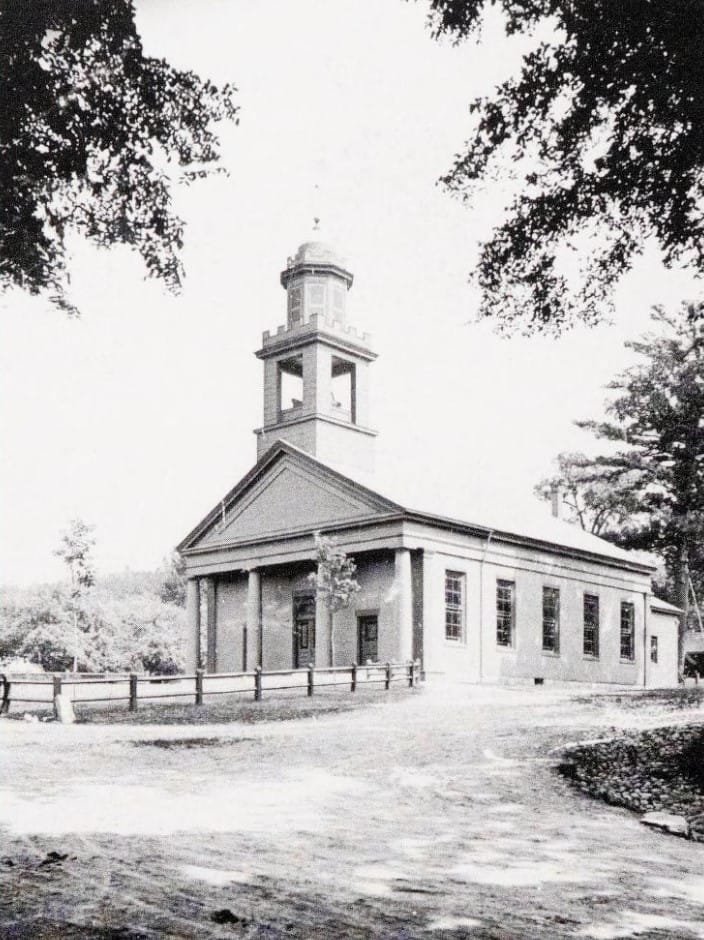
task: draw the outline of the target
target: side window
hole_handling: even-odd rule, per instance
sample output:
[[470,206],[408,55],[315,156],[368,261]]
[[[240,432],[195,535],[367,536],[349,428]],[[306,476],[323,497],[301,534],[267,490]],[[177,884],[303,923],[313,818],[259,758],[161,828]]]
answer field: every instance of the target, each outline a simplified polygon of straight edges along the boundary
[[515,618],[515,582],[497,579],[496,596],[497,634],[497,646],[510,647],[514,645]]
[[584,601],[583,628],[583,651],[584,655],[589,657],[598,658],[599,654],[599,599],[598,595],[584,594]]
[[464,638],[465,581],[465,575],[459,572],[445,571],[445,631],[446,641],[461,642]]
[[560,594],[559,589],[550,587],[543,587],[543,612],[542,616],[543,630],[542,646],[544,651],[555,653],[559,653],[560,602]]
[[620,631],[620,656],[622,660],[633,661],[635,649],[634,637],[635,625],[634,627],[635,616],[635,612],[634,604],[630,602],[621,602],[621,608]]
[[658,660],[658,636],[653,634],[650,638],[650,658],[651,662],[657,664]]

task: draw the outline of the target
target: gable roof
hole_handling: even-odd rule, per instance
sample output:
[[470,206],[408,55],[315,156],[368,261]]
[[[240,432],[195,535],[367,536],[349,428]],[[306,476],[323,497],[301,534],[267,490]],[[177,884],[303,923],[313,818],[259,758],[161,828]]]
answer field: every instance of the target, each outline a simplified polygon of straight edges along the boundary
[[338,523],[402,513],[402,507],[342,474],[286,442],[277,442],[263,456],[251,470],[180,543],[177,550],[185,551],[196,546],[212,548],[235,541],[282,535],[301,529],[309,531]]
[[197,545],[214,547],[241,538],[285,534],[296,528],[310,530],[341,522],[391,516],[403,516],[506,541],[602,559],[621,566],[649,571],[656,566],[639,554],[626,551],[564,520],[554,518],[543,504],[536,500],[520,502],[504,497],[486,513],[477,510],[467,490],[451,485],[440,465],[432,475],[398,464],[381,468],[372,479],[319,459],[285,441],[277,441],[248,473],[180,543],[177,550],[184,551]]

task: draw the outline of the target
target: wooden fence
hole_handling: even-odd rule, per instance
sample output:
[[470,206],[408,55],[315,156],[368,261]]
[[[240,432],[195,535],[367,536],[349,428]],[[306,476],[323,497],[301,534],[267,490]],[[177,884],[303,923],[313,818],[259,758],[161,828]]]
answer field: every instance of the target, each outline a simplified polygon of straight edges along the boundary
[[416,687],[420,674],[420,661],[408,661],[332,667],[264,671],[258,667],[254,671],[235,673],[208,673],[198,669],[194,674],[167,676],[150,676],[138,674],[55,674],[25,677],[0,675],[1,688],[0,713],[8,712],[12,704],[53,706],[56,695],[66,694],[74,704],[93,704],[126,701],[130,711],[136,711],[140,702],[163,700],[190,699],[197,705],[202,705],[206,696],[220,695],[249,694],[258,702],[267,694],[301,689],[310,697],[318,690],[347,687],[351,693],[365,686],[382,686],[388,691],[394,683]]

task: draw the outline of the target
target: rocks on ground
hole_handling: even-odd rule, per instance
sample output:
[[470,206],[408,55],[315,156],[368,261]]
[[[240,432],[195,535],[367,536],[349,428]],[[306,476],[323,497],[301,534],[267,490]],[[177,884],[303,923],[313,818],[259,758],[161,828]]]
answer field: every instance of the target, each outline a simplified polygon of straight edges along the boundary
[[661,830],[704,842],[704,725],[688,725],[660,728],[639,732],[623,732],[608,740],[575,745],[568,748],[560,771],[584,793],[613,805],[622,806],[645,815],[642,821]]

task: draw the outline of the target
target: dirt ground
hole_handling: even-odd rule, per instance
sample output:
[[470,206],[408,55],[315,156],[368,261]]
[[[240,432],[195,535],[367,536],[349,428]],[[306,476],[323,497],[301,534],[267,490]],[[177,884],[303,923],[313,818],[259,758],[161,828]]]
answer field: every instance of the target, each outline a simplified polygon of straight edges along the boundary
[[182,725],[81,724],[72,726],[0,720],[0,937],[9,938],[263,937],[385,938],[704,938],[704,846],[646,830],[632,813],[583,798],[555,773],[561,747],[567,742],[606,736],[615,727],[646,727],[704,719],[700,704],[672,708],[655,698],[616,700],[550,688],[429,687],[388,698],[376,695],[363,709],[310,715],[295,721]]

